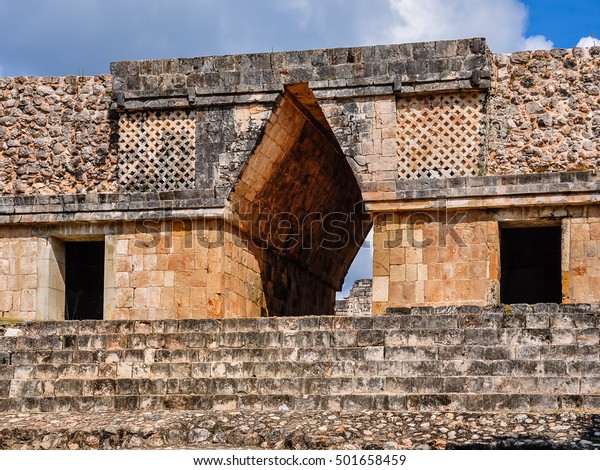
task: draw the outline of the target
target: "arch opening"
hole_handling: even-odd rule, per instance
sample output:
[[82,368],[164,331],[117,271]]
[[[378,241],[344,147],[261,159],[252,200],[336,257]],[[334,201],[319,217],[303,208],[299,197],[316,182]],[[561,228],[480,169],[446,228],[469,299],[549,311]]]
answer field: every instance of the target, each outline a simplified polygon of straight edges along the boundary
[[[314,95],[306,84],[288,86],[280,97],[253,153],[246,163],[229,199],[231,211],[231,237],[232,259],[245,258],[246,262],[242,276],[253,288],[251,305],[247,301],[236,302],[263,316],[334,314],[336,291],[340,291],[348,270],[371,228],[373,222],[365,210],[361,192],[354,173],[327,122]],[[233,308],[238,315],[240,306],[234,301]]]

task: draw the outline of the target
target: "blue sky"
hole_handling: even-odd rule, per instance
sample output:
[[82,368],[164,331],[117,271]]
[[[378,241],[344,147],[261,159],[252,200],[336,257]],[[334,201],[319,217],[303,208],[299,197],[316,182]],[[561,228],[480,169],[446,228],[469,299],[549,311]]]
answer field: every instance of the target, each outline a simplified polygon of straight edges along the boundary
[[600,37],[600,0],[573,1],[553,0],[531,0],[524,3],[528,6],[529,12],[526,30],[526,35],[530,36],[537,35],[543,35],[553,41],[556,47],[567,48],[572,47],[577,44],[581,37],[593,36]]
[[493,52],[507,52],[522,49],[575,46],[581,38],[600,33],[600,0],[290,0],[0,0],[0,75],[54,75],[107,73],[110,62],[118,60],[197,56],[248,52],[289,50],[480,36],[487,37]]
[[[305,49],[408,42],[484,36],[495,53],[556,47],[569,48],[578,45],[593,45],[600,34],[600,0],[243,0],[0,0],[0,75],[56,75],[108,73],[110,61]],[[353,279],[371,276],[370,248],[363,248],[351,268],[344,291],[348,290]]]

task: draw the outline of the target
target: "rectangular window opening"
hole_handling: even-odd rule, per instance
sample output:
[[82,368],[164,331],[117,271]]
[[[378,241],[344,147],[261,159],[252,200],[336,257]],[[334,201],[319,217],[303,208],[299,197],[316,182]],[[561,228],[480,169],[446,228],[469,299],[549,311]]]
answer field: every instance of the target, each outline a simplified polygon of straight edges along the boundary
[[510,228],[501,228],[500,256],[501,260],[500,301],[505,304],[525,303],[529,304],[542,303],[562,303],[561,274],[561,226],[546,226],[544,227]]
[[65,242],[65,320],[101,320],[103,316],[104,292],[104,261],[105,245],[103,241],[87,241],[83,242]]

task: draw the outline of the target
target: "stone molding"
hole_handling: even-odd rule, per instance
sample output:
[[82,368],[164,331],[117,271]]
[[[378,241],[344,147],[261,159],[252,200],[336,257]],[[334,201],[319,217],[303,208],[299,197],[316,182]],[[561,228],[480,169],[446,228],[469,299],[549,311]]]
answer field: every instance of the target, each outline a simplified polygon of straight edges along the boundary
[[377,46],[192,58],[117,62],[111,63],[111,72],[114,77],[113,93],[115,100],[112,109],[123,110],[202,106],[255,102],[270,102],[282,89],[283,85],[306,82],[324,98],[363,96],[397,93],[438,92],[452,90],[489,89],[492,64],[491,55],[483,38],[471,39]]

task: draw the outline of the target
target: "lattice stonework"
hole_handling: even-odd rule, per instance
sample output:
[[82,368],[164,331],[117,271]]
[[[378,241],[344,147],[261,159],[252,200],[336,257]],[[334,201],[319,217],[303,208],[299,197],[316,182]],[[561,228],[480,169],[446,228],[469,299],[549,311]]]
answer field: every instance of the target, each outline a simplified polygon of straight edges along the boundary
[[478,174],[480,163],[483,157],[483,140],[481,130],[484,123],[484,113],[483,109],[484,95],[480,93],[452,93],[438,95],[416,96],[408,98],[402,97],[397,101],[398,124],[398,176],[402,179],[420,179],[462,176],[473,176]]
[[169,191],[195,188],[195,120],[191,111],[181,110],[173,111],[139,112],[124,114],[119,118],[119,183],[122,189],[134,191]]

